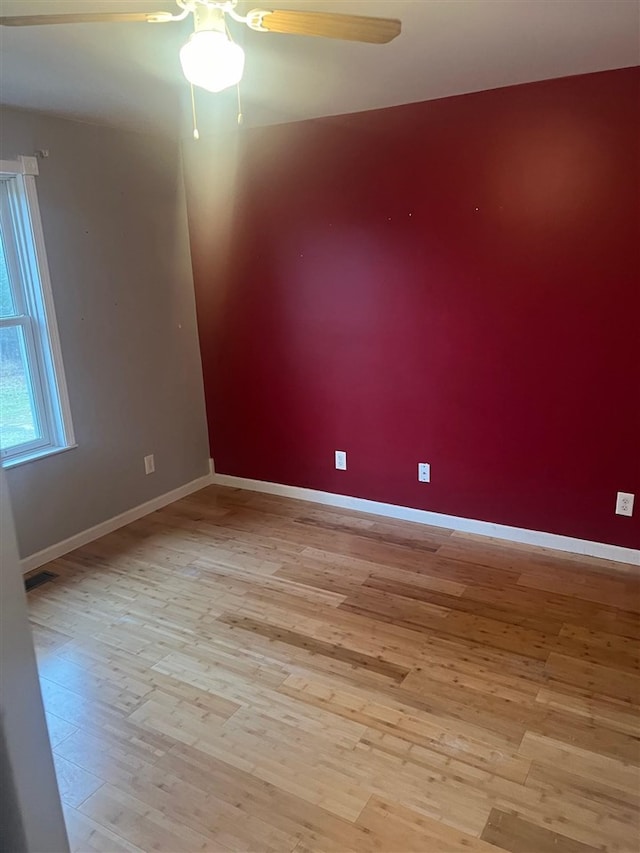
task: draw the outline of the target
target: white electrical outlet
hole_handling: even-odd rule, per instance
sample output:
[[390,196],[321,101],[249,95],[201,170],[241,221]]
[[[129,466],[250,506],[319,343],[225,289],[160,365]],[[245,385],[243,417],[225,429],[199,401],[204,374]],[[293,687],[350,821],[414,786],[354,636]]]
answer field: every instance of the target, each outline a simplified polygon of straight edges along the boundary
[[154,455],[151,454],[144,457],[145,474],[150,475],[148,474],[154,473],[155,469]]
[[633,512],[634,494],[629,493],[617,492],[616,509],[616,514],[626,516],[632,516]]
[[335,468],[339,470],[347,470],[347,456],[346,451],[336,450],[335,453]]
[[418,463],[418,480],[421,482],[430,482],[430,463]]

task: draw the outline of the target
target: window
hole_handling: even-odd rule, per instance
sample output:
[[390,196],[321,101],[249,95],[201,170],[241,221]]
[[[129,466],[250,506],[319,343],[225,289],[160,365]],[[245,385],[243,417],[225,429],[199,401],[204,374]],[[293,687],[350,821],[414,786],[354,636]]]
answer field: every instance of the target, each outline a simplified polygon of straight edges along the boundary
[[0,161],[0,455],[5,466],[27,461],[74,446],[69,408],[36,193],[37,160],[32,157],[20,157],[15,162]]

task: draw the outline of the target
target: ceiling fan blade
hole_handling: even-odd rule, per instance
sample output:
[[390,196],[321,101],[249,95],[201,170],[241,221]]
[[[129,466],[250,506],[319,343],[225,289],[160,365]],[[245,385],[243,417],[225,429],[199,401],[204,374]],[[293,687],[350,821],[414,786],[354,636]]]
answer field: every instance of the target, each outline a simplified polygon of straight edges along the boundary
[[0,26],[14,26],[19,27],[58,24],[120,22],[154,22],[165,15],[171,17],[170,13],[163,12],[153,13],[148,12],[130,13],[99,13],[44,15],[22,16],[0,16]]
[[379,44],[389,42],[401,33],[401,20],[361,16],[356,16],[334,13],[330,13],[276,10],[262,14],[260,21],[262,28],[270,32],[315,36]]

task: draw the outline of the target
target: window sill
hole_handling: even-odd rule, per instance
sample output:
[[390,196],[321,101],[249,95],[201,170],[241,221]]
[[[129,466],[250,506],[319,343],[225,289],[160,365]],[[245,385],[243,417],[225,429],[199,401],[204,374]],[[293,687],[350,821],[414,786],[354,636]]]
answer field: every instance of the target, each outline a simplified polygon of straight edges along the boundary
[[62,447],[50,447],[38,450],[25,455],[13,458],[9,458],[2,461],[2,468],[8,469],[36,461],[50,456],[58,454],[77,448],[77,443]]

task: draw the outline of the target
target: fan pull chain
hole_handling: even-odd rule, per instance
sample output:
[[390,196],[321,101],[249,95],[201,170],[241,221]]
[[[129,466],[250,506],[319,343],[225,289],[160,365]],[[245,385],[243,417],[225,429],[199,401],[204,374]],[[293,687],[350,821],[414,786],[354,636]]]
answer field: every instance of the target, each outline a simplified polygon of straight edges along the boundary
[[193,84],[190,84],[191,96],[192,117],[193,127],[193,136],[194,140],[199,140],[200,136],[197,124],[195,97],[194,88]]
[[238,82],[236,85],[237,93],[238,113],[237,117],[237,121],[238,125],[242,125],[244,121],[244,117],[242,111],[240,85]]
[[[238,125],[242,125],[244,121],[244,117],[242,111],[241,101],[240,86],[239,81],[236,85],[237,95],[238,112],[237,117],[237,121]],[[228,26],[225,19],[224,25],[226,33],[229,40],[234,44],[236,43]]]

